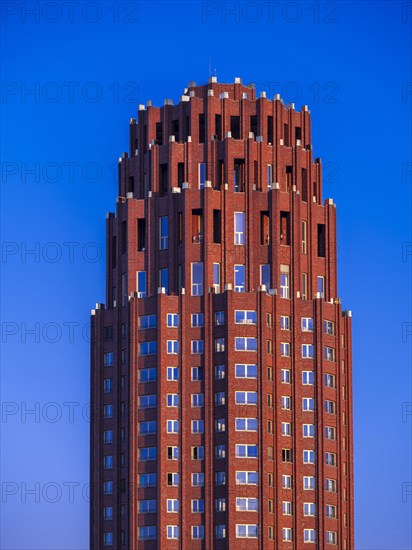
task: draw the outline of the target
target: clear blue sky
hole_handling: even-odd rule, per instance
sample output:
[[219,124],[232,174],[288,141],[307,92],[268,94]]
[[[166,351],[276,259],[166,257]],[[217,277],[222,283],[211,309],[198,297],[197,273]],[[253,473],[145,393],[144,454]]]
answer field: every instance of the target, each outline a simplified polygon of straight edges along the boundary
[[104,298],[105,213],[115,208],[117,159],[128,147],[128,120],[136,115],[137,105],[150,99],[159,106],[167,96],[177,101],[188,81],[206,82],[211,66],[221,82],[239,77],[271,95],[278,93],[298,106],[308,104],[312,114],[314,154],[324,159],[324,198],[333,197],[338,206],[339,288],[345,309],[353,309],[353,369],[355,426],[356,548],[360,550],[411,549],[411,496],[401,493],[411,479],[412,404],[411,389],[411,336],[401,337],[411,321],[411,279],[412,247],[411,224],[411,109],[412,102],[411,43],[412,4],[399,2],[239,2],[237,14],[231,13],[235,2],[143,2],[38,3],[38,14],[28,13],[33,2],[3,2],[1,19],[2,135],[2,310],[1,441],[2,489],[1,544],[2,549],[88,549],[89,342],[87,329],[90,309]]

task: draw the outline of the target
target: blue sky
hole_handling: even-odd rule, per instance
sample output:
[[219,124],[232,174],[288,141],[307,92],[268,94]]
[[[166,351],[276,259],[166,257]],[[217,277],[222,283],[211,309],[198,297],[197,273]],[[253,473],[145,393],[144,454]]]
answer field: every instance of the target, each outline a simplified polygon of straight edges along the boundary
[[2,466],[1,548],[8,549],[88,549],[88,491],[89,311],[97,301],[104,301],[105,213],[115,209],[117,157],[128,148],[128,121],[136,115],[137,103],[162,104],[164,98],[178,99],[188,81],[205,82],[212,67],[221,83],[239,77],[271,95],[278,93],[298,106],[308,104],[312,114],[314,156],[321,156],[324,166],[324,198],[333,197],[338,206],[339,286],[344,308],[353,310],[355,446],[356,546],[358,550],[411,549],[411,482],[412,401],[411,390],[411,338],[407,333],[411,323],[411,110],[412,100],[411,45],[412,4],[407,2],[143,2],[37,3],[37,13],[31,13],[34,2],[3,2],[1,17],[2,130],[1,134],[2,286],[1,462]]

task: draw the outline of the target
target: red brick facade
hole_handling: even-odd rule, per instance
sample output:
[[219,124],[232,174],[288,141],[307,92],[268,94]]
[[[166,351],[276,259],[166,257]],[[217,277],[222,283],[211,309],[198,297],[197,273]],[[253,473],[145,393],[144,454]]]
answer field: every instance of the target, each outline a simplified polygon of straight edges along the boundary
[[331,198],[322,203],[321,162],[312,158],[310,114],[305,106],[298,112],[277,97],[272,101],[236,80],[234,84],[218,84],[213,77],[206,86],[189,85],[177,106],[167,99],[163,108],[139,106],[139,120],[130,121],[130,153],[119,158],[119,194],[116,214],[107,215],[107,306],[98,305],[92,313],[93,345],[91,355],[92,384],[91,475],[91,547],[143,549],[299,549],[309,547],[353,550],[353,464],[351,378],[351,314],[342,310],[337,290],[336,208]]

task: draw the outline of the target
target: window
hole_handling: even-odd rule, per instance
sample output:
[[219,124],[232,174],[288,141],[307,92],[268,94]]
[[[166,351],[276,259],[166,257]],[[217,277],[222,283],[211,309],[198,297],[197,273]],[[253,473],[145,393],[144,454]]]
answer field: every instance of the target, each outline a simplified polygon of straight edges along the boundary
[[326,491],[331,492],[336,492],[336,480],[332,479],[326,479],[325,483],[325,487]]
[[245,164],[244,159],[234,159],[234,192],[244,192],[245,176]]
[[192,433],[204,433],[204,421],[202,420],[192,420]]
[[291,397],[289,396],[281,396],[281,406],[282,410],[291,410]]
[[155,498],[150,500],[139,500],[139,513],[156,513],[157,506],[157,502]]
[[324,276],[318,276],[317,279],[317,292],[319,293],[319,297],[322,298],[326,297],[325,296],[325,280]]
[[221,539],[226,538],[226,525],[224,524],[218,524],[217,526],[216,524],[215,533],[216,539]]
[[155,341],[147,341],[145,342],[141,342],[140,345],[140,356],[144,356],[155,355],[157,352],[157,342]]
[[324,376],[324,380],[325,386],[331,388],[335,388],[335,376],[331,374],[327,373],[325,373]]
[[166,399],[167,397],[167,406],[170,407],[178,407],[179,403],[179,395],[177,394],[167,394]]
[[192,526],[192,539],[196,540],[200,540],[204,539],[204,526],[202,525],[198,525],[196,526]]
[[215,458],[218,459],[224,459],[226,456],[226,445],[224,444],[218,444],[220,445],[215,445]]
[[169,513],[178,513],[179,511],[179,504],[180,504],[178,499],[167,499],[166,504],[168,514]]
[[313,517],[316,516],[316,507],[315,503],[311,503],[305,502],[303,505],[304,516],[309,516]]
[[112,389],[112,380],[111,378],[108,378],[104,379],[104,385],[103,383],[104,389],[104,393],[111,393]]
[[271,286],[270,268],[270,264],[261,264],[260,269],[260,283],[261,285],[265,285],[267,291],[268,290],[269,290]]
[[167,353],[170,354],[178,354],[179,352],[179,344],[178,340],[167,340]]
[[245,212],[234,212],[234,245],[245,245]]
[[192,354],[203,354],[204,352],[204,341],[202,340],[192,340],[191,344],[192,350]]
[[281,268],[280,279],[280,297],[283,298],[290,298],[289,285],[289,265],[281,265],[280,268]]
[[219,406],[224,405],[226,400],[225,397],[225,392],[216,392],[215,395],[215,405]]
[[313,330],[313,318],[307,317],[302,317],[301,321],[301,325],[302,331],[307,331],[312,332]]
[[168,539],[178,539],[179,537],[179,526],[175,525],[167,525],[166,530]]
[[152,328],[156,328],[157,322],[157,318],[156,314],[153,314],[149,315],[144,315],[139,317],[139,329],[143,330]]
[[336,455],[335,453],[327,452],[325,454],[325,462],[327,465],[336,466],[337,462],[336,459]]
[[281,383],[290,384],[291,382],[291,371],[288,369],[281,369]]
[[114,353],[112,352],[106,352],[108,353],[104,353],[104,365],[105,367],[109,367],[113,366],[114,362]]
[[334,427],[325,426],[325,438],[331,440],[335,440],[336,438],[336,431]]
[[281,346],[280,344],[281,350],[281,356],[284,357],[290,357],[291,353],[291,347],[290,343],[286,342],[281,342]]
[[167,485],[170,486],[179,486],[179,474],[177,473],[167,473]]
[[303,437],[308,438],[313,438],[315,435],[315,428],[314,424],[303,424],[302,431],[303,429]]
[[213,263],[213,288],[215,293],[220,293],[221,276],[220,275],[221,271],[220,267],[220,263]]
[[257,538],[258,536],[258,525],[256,524],[236,524],[236,538]]
[[307,221],[302,221],[301,227],[302,229],[302,254],[306,255],[307,253]]
[[257,321],[257,312],[252,310],[235,310],[235,323],[238,324],[251,324],[256,325]]
[[304,490],[315,490],[315,477],[311,476],[304,476],[303,481],[303,486]]
[[314,356],[314,348],[313,344],[302,344],[302,358],[308,358],[312,359]]
[[104,410],[104,418],[113,418],[113,405],[104,405],[103,412]]
[[305,411],[314,411],[315,407],[314,400],[314,398],[303,398],[302,401],[302,410]]
[[159,287],[164,288],[166,293],[168,293],[168,268],[163,268],[159,270]]
[[219,244],[221,243],[221,211],[214,208],[213,213],[213,242]]
[[256,471],[236,471],[236,484],[241,485],[257,485],[258,483],[258,472]]
[[204,458],[204,447],[202,446],[193,446],[192,449],[192,459],[195,460],[203,460]]
[[166,216],[162,216],[159,220],[159,248],[160,250],[164,250],[168,249],[168,217]]
[[111,430],[105,430],[103,434],[103,438],[104,444],[109,444],[113,442],[113,431]]
[[214,341],[214,348],[215,352],[224,352],[225,350],[225,338],[216,338]]
[[321,257],[325,257],[326,247],[326,241],[325,224],[317,224],[317,232],[318,256]]
[[324,408],[325,412],[331,414],[335,414],[336,412],[336,405],[334,401],[326,400],[325,400],[324,404]]
[[335,329],[334,322],[327,320],[325,320],[324,323],[324,333],[328,335],[334,335],[335,333]]
[[283,501],[282,504],[282,511],[283,515],[293,515],[292,508],[292,502],[288,501]]
[[103,540],[104,546],[112,546],[113,544],[113,533],[111,532],[105,532],[103,536]]
[[292,450],[290,449],[285,448],[283,449],[282,450],[282,462],[286,463],[290,463],[293,461]]
[[302,275],[302,285],[301,292],[302,298],[303,300],[307,300],[308,296],[308,277],[307,273],[303,272]]
[[153,367],[149,369],[140,369],[139,372],[139,378],[140,382],[154,382],[156,379],[156,369]]
[[157,477],[156,473],[150,473],[146,474],[139,474],[139,486],[142,487],[155,487],[157,483]]
[[215,508],[216,512],[224,512],[226,509],[226,499],[224,498],[216,498],[215,501]]
[[153,526],[147,526],[139,527],[139,539],[142,540],[152,540],[156,539],[156,527],[155,525]]
[[332,531],[327,530],[326,533],[326,543],[331,544],[337,544],[337,533]]
[[178,327],[179,321],[179,315],[175,313],[168,313],[167,316],[167,327],[171,327],[170,328],[174,327]]
[[202,367],[192,367],[192,381],[202,381],[204,378],[204,368]]
[[199,296],[203,295],[203,262],[194,262],[191,264],[192,278],[192,296]]
[[303,462],[306,464],[314,464],[315,462],[315,452],[312,450],[304,450],[303,453]]
[[206,177],[206,167],[205,163],[199,163],[198,168],[198,175],[199,189],[203,189],[205,185]]
[[112,520],[113,518],[113,507],[109,506],[111,507],[104,507],[103,510],[103,519],[106,520]]
[[258,456],[258,446],[256,445],[236,444],[235,450],[236,452],[236,457],[239,458],[257,458]]
[[192,394],[192,407],[203,407],[204,403],[204,394],[200,393],[196,394]]
[[291,436],[292,434],[291,423],[289,422],[282,422],[282,435],[285,436]]
[[179,368],[177,367],[167,367],[167,380],[170,381],[177,381],[179,378]]
[[293,540],[293,529],[291,528],[282,528],[282,540],[285,542],[292,542]]
[[326,504],[325,510],[327,519],[328,518],[335,519],[337,516],[337,510],[336,506]]
[[225,377],[225,365],[216,365],[215,368],[215,379],[224,379]]
[[215,420],[215,431],[218,432],[225,432],[226,428],[226,419],[224,418],[219,418]]
[[192,504],[191,508],[193,513],[203,513],[204,511],[204,500],[202,499],[192,499],[191,504]]
[[203,313],[193,313],[192,316],[192,327],[203,327],[204,323],[204,317]]
[[103,458],[103,468],[106,469],[112,469],[113,467],[113,456],[111,455],[105,455]]
[[245,265],[238,264],[234,266],[234,287],[235,292],[245,292]]
[[235,400],[236,404],[242,405],[243,404],[253,405],[257,405],[257,392],[249,391],[236,391],[235,394]]
[[313,385],[314,383],[314,372],[312,371],[303,371],[302,374],[302,384],[305,385]]
[[142,435],[146,435],[155,434],[157,430],[157,423],[154,419],[150,421],[145,421],[139,422],[139,434]]
[[324,359],[330,361],[335,361],[335,349],[327,346],[325,346],[324,349]]
[[111,481],[107,481],[103,482],[103,489],[104,495],[109,495],[113,494],[113,482]]
[[259,503],[258,498],[251,498],[237,497],[236,500],[236,510],[239,511],[258,511],[259,505]]
[[139,405],[141,409],[154,408],[156,407],[156,394],[148,394],[144,395],[139,396]]
[[236,337],[235,340],[235,350],[238,351],[257,351],[257,338],[251,337]]
[[248,431],[257,432],[258,428],[258,420],[255,418],[236,418],[235,421],[235,427],[236,431]]
[[219,472],[215,472],[215,485],[219,486],[227,484],[226,483],[226,473],[223,471],[217,471]]
[[167,449],[167,456],[168,460],[178,460],[179,458],[179,447],[175,446],[168,446]]
[[192,209],[192,243],[199,243],[203,241],[203,213],[202,209]]
[[167,420],[167,433],[172,433],[176,434],[179,433],[179,421],[177,420]]
[[157,448],[155,447],[144,447],[139,449],[139,460],[143,461],[152,460],[156,460],[157,456]]
[[201,473],[192,473],[192,486],[204,486],[204,473],[200,472]]
[[304,542],[307,543],[315,543],[316,541],[316,533],[315,529],[304,529]]
[[290,330],[290,317],[288,316],[281,316],[280,319],[280,326],[281,330]]
[[225,323],[225,315],[224,311],[217,311],[216,313],[215,311],[214,318],[215,326],[223,326]]
[[235,368],[236,378],[249,378],[256,379],[257,377],[257,365],[253,364],[235,364]]
[[282,475],[282,488],[285,489],[291,489],[292,487],[292,476],[290,475]]

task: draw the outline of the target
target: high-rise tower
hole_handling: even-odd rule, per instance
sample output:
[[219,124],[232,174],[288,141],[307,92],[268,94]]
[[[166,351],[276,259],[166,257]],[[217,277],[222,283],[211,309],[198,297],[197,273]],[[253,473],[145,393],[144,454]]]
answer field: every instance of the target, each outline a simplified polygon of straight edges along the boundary
[[98,304],[92,314],[91,396],[92,400],[91,457],[91,548],[170,549],[300,549],[312,541],[317,548],[353,549],[353,461],[351,379],[351,313],[342,310],[337,288],[336,206],[331,198],[322,203],[321,160],[313,161],[308,107],[299,112],[276,96],[273,101],[236,79],[234,84],[219,84],[213,76],[206,85],[189,84],[178,105],[166,99],[163,107],[139,106],[139,119],[130,121],[130,152],[119,159],[119,191],[116,213],[107,215],[107,305]]

